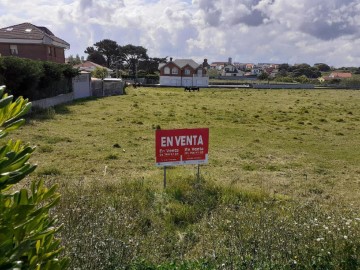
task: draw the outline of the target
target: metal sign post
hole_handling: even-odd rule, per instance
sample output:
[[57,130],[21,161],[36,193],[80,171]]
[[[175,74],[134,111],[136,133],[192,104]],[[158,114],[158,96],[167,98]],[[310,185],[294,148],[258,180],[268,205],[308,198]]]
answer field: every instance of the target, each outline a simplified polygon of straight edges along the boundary
[[201,180],[200,179],[200,166],[198,163],[197,170],[197,181]]
[[200,164],[204,164],[208,163],[209,133],[209,128],[196,128],[194,129],[156,130],[155,137],[156,166],[163,166],[164,174],[164,188],[166,188],[166,166],[186,165],[195,164],[197,165],[197,179],[200,180]]

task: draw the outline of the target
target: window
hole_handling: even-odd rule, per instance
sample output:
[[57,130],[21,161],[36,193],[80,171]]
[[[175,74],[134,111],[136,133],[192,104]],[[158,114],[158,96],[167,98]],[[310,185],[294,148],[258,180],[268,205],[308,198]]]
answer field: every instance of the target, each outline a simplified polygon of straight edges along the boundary
[[54,46],[54,55],[56,58],[56,48]]
[[164,70],[164,74],[170,74],[170,68],[169,67],[165,67]]
[[190,75],[190,69],[185,69],[185,75]]
[[172,68],[172,74],[178,74],[178,69],[176,68]]
[[10,45],[10,54],[13,55],[17,55],[18,54],[18,50],[17,45]]
[[48,55],[51,56],[52,54],[52,48],[50,47],[48,47]]

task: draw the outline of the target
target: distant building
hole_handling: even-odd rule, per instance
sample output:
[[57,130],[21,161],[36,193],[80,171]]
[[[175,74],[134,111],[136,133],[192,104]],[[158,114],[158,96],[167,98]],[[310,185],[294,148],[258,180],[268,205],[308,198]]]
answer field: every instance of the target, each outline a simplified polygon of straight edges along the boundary
[[113,72],[113,70],[90,61],[85,61],[85,62],[73,66],[74,68],[78,68],[80,71],[84,71],[91,72],[95,70],[97,68],[105,68],[108,72],[109,73]]
[[179,59],[173,60],[171,57],[169,62],[159,64],[160,76],[160,85],[173,86],[193,86],[198,87],[200,86],[207,87],[209,82],[209,78],[207,75],[207,69],[209,65],[207,63],[207,59],[204,59],[204,63],[200,65],[191,59]]
[[49,61],[60,63],[65,63],[65,55],[64,50],[70,48],[69,43],[55,36],[48,28],[41,26],[36,26],[30,23],[24,23],[16,25],[10,26],[0,29],[0,56],[14,56],[36,60]]
[[321,82],[330,81],[335,80],[348,79],[352,77],[352,74],[347,72],[333,72],[328,76],[324,76],[318,79]]
[[211,69],[217,69],[219,71],[223,69],[228,63],[229,62],[212,62],[210,66]]
[[236,76],[243,76],[244,74],[244,72],[239,70],[235,65],[229,64],[227,65],[226,65],[223,69],[221,73],[221,76],[233,76],[231,77]]
[[344,79],[351,78],[352,76],[352,74],[351,73],[343,72],[332,72],[329,76],[330,78],[335,79]]

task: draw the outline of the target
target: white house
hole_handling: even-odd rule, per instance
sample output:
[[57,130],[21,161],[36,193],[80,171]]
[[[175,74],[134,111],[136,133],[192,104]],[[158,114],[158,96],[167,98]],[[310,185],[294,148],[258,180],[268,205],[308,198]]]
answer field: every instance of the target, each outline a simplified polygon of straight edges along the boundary
[[244,72],[238,69],[233,65],[231,64],[227,64],[229,65],[226,65],[223,69],[221,73],[222,76],[243,76],[244,74]]

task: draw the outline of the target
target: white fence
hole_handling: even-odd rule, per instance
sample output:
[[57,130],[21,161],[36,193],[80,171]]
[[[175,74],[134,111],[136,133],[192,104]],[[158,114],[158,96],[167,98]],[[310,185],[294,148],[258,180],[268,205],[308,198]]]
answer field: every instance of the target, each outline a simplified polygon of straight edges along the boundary
[[69,94],[64,94],[57,96],[49,98],[34,101],[30,102],[32,103],[32,107],[42,108],[42,109],[56,106],[61,104],[68,103],[74,100],[74,93],[67,93]]
[[210,77],[201,75],[202,76],[194,75],[193,77],[189,77],[171,76],[160,76],[160,85],[167,86],[185,86],[204,87],[208,87],[209,83],[209,78]]

